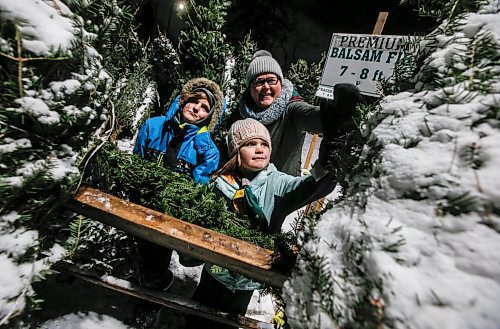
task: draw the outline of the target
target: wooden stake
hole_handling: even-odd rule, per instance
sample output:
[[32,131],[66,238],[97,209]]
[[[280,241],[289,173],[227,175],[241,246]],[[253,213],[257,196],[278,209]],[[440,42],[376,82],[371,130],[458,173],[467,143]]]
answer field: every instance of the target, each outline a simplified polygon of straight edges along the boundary
[[375,25],[372,34],[374,35],[378,35],[382,34],[383,29],[389,13],[387,12],[379,12],[379,14]]
[[318,134],[314,134],[311,141],[306,159],[303,168],[307,170],[309,168],[311,161],[314,149],[318,138]]

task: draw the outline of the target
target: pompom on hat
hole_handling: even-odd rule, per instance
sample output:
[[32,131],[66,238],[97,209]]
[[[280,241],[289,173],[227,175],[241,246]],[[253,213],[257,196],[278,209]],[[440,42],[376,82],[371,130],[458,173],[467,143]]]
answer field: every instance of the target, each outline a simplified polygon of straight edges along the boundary
[[264,73],[271,73],[276,74],[281,81],[283,81],[283,75],[282,70],[280,66],[276,60],[272,57],[271,53],[265,50],[258,50],[253,54],[252,59],[248,67],[246,79],[247,83],[247,86],[249,86],[253,79],[257,76]]
[[227,136],[228,138],[228,150],[230,157],[234,156],[239,149],[246,143],[251,140],[257,138],[261,139],[267,142],[271,151],[271,140],[269,132],[267,128],[262,124],[256,120],[249,118],[245,119],[234,122],[229,131]]

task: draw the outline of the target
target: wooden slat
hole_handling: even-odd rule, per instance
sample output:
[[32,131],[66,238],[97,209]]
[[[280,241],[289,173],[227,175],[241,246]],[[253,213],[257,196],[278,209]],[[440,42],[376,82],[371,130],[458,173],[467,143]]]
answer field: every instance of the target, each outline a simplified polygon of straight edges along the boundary
[[271,329],[275,327],[271,324],[235,314],[221,312],[205,306],[188,298],[171,294],[169,293],[145,288],[131,282],[106,275],[102,276],[95,273],[79,270],[66,263],[59,263],[54,266],[54,270],[65,273],[94,284],[125,294],[190,314],[213,320],[223,324],[249,329]]
[[273,251],[263,248],[211,230],[181,220],[113,196],[94,189],[86,187],[80,189],[78,194],[65,205],[76,212],[120,229],[141,238],[208,262],[219,265],[267,284],[280,288],[288,277],[271,269]]

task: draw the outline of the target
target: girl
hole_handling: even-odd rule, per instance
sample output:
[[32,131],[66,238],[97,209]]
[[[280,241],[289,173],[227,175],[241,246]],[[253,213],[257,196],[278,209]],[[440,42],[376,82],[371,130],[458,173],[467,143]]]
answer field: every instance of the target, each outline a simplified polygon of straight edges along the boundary
[[[270,135],[266,127],[254,119],[249,118],[237,121],[231,126],[228,135],[228,151],[231,158],[215,175],[215,190],[223,196],[231,207],[254,222],[255,226],[264,231],[271,232],[279,232],[286,216],[292,212],[311,202],[328,194],[332,191],[336,184],[332,175],[327,172],[318,164],[311,170],[311,175],[300,177],[296,177],[285,174],[277,170],[274,165],[269,163],[272,148]],[[205,263],[200,282],[194,294],[193,299],[220,311],[244,315],[254,290],[260,288],[261,284],[238,274],[216,265]],[[187,319],[187,328],[234,328],[189,315]]]
[[[225,104],[222,93],[218,85],[214,82],[205,78],[198,78],[188,81],[183,87],[181,93],[170,106],[165,116],[154,117],[147,120],[140,130],[132,153],[138,154],[143,158],[149,161],[154,161],[202,184],[206,183],[213,172],[217,169],[219,161],[219,152],[211,138],[210,133],[220,121],[225,109]],[[157,245],[151,242],[137,238],[136,240],[139,256],[139,283],[145,287],[162,290],[168,289],[173,281],[173,274],[168,268],[171,258],[172,250]],[[181,264],[188,266],[201,264],[193,259],[189,259],[183,255],[179,255]]]

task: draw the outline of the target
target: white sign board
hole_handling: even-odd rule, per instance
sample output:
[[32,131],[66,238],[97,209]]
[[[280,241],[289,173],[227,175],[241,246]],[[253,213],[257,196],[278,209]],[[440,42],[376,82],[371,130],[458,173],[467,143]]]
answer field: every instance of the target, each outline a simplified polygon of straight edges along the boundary
[[331,99],[333,99],[333,88],[335,84],[342,83],[350,83],[356,85],[360,90],[364,94],[372,96],[380,96],[377,90],[377,85],[381,80],[390,79],[393,75],[396,62],[409,54],[416,54],[418,47],[418,43],[416,37],[400,36],[356,34],[333,34],[326,60],[320,84],[315,96]]

